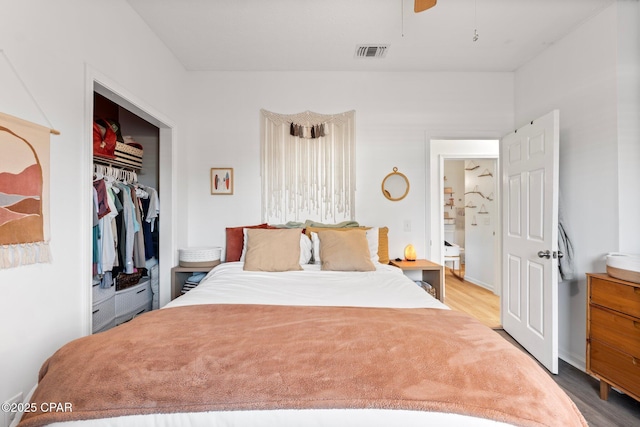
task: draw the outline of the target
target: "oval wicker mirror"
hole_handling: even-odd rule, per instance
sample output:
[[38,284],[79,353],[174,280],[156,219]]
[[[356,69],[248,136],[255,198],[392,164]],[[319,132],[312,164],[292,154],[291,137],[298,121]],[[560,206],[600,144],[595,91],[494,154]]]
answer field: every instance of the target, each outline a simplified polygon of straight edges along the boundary
[[393,167],[393,172],[387,175],[382,182],[382,194],[388,199],[392,201],[399,201],[406,197],[409,191],[410,185],[409,181],[405,175],[399,172],[397,167]]

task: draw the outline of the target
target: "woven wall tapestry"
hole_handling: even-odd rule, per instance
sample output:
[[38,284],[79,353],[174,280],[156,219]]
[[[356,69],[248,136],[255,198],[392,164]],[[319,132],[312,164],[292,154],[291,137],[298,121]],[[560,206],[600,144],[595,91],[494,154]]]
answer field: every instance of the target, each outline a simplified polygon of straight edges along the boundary
[[15,117],[0,113],[0,269],[50,261],[49,242],[49,155],[50,129]]
[[272,223],[300,222],[308,219],[320,222],[338,222],[355,219],[355,111],[327,115],[307,111],[296,114],[279,114],[262,109],[261,114],[261,166],[262,188],[262,221]]

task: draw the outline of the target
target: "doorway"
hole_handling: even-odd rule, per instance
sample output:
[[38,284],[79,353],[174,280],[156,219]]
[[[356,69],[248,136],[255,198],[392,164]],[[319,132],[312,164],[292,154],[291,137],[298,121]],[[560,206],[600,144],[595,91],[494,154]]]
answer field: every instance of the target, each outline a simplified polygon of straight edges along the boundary
[[[495,253],[493,249],[497,238],[495,227],[498,222],[498,206],[496,206],[497,180],[497,159],[487,158],[457,159],[445,158],[443,166],[443,237],[442,242],[443,262],[452,268],[468,281],[498,294],[500,289],[496,289],[496,279],[500,273],[495,268]],[[463,269],[464,264],[464,274],[460,274]]]
[[499,271],[495,287],[501,291],[501,323],[504,329],[552,373],[558,373],[558,259],[550,254],[558,254],[558,194],[559,110],[554,110],[530,122],[498,140],[441,140],[429,139],[428,159],[430,200],[427,204],[427,223],[431,224],[430,259],[435,261],[442,260],[443,254],[440,245],[444,232],[440,219],[443,215],[442,204],[444,182],[442,178],[444,158],[496,158],[500,172],[500,192],[496,194],[495,205],[501,207],[495,229],[498,238],[496,242],[495,271]]
[[501,273],[500,264],[500,244],[501,228],[498,184],[499,158],[499,140],[431,140],[430,154],[431,192],[430,226],[431,232],[431,260],[446,266],[445,285],[452,291],[445,302],[453,308],[470,314],[492,327],[497,327],[501,324],[500,311]]
[[[175,150],[176,140],[175,136],[176,126],[171,120],[108,78],[92,68],[87,67],[85,86],[85,123],[91,124],[94,116],[94,94],[98,94],[131,112],[159,129],[158,159],[159,171],[157,186],[159,190],[159,198],[163,201],[160,205],[159,233],[161,237],[159,244],[159,258],[167,261],[159,264],[159,307],[163,306],[171,300],[170,270],[177,251],[175,210],[176,210],[174,164],[173,154]],[[83,204],[85,211],[85,244],[84,259],[80,262],[87,285],[84,289],[83,308],[87,315],[83,319],[83,329],[87,335],[92,333],[92,304],[93,298],[91,286],[93,274],[92,267],[92,230],[92,203],[90,197],[92,190],[91,181],[87,179],[87,189],[84,193]],[[93,173],[93,154],[91,149],[85,151],[83,171],[87,177]],[[92,128],[89,124],[85,132],[87,141],[92,141]]]
[[485,158],[461,159],[444,159],[444,186],[443,211],[444,236],[442,249],[445,268],[446,302],[452,309],[465,312],[475,317],[484,324],[492,328],[501,327],[499,290],[495,290],[496,278],[500,272],[495,270],[494,250],[488,250],[494,247],[498,237],[495,230],[499,208],[495,205],[497,189],[497,159]]

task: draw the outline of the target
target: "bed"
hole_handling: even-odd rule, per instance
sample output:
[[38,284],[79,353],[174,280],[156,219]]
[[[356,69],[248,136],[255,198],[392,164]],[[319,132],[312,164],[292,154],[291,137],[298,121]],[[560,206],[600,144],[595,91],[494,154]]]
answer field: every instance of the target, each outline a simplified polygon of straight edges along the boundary
[[[244,262],[221,263],[195,288],[160,310],[149,312],[111,330],[75,340],[59,349],[41,368],[39,384],[30,397],[35,411],[23,414],[19,427],[53,425],[61,427],[108,426],[282,426],[313,425],[374,426],[390,425],[505,426],[587,426],[572,401],[532,359],[470,316],[450,310],[393,267],[378,262],[373,250],[362,251],[362,245],[375,246],[362,234],[319,232],[338,241],[343,258],[329,256],[330,240],[315,236],[323,255],[320,264],[306,263],[302,247],[291,256],[268,245],[262,249],[274,264],[287,263],[292,269],[282,271],[247,269],[256,262],[251,241],[269,231],[251,232]],[[356,271],[344,267],[344,259],[361,252],[367,268]],[[42,402],[72,403],[72,411],[41,411]],[[293,232],[288,232],[287,248],[292,248]],[[358,247],[344,243],[344,239],[358,240]]]

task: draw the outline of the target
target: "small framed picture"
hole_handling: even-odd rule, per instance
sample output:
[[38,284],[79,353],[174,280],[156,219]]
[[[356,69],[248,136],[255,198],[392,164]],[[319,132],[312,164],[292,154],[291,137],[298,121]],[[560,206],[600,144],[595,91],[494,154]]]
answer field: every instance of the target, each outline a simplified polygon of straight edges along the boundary
[[211,195],[232,195],[233,193],[234,180],[233,175],[233,168],[211,168]]

